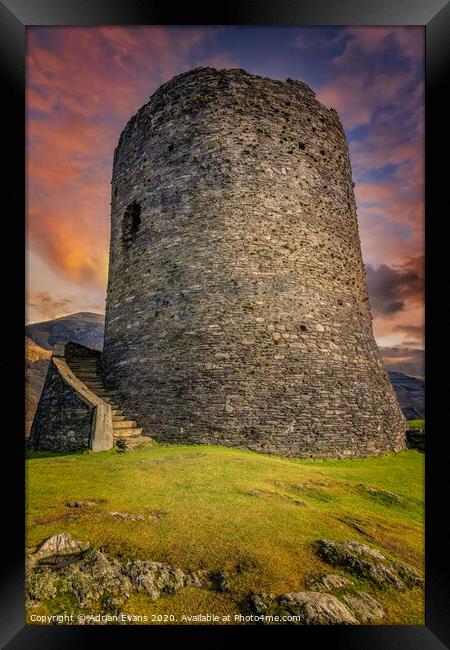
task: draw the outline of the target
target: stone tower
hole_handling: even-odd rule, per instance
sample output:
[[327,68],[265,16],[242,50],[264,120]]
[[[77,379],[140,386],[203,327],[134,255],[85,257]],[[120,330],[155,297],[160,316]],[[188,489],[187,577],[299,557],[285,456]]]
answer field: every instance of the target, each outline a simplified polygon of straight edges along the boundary
[[360,456],[404,449],[405,422],[375,342],[359,239],[351,170],[345,134],[336,111],[320,104],[307,84],[289,79],[284,82],[253,76],[244,71],[201,68],[180,75],[161,86],[126,125],[115,152],[113,169],[110,260],[102,370],[105,384],[117,394],[120,405],[157,441],[220,444],[291,456]]

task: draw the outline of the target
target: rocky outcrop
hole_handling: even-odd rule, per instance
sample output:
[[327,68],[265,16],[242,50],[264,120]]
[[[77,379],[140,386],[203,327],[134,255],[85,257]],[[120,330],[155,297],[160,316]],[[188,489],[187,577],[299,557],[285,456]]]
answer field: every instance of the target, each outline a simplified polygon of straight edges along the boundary
[[66,594],[74,595],[79,607],[87,607],[99,602],[106,603],[109,608],[123,603],[132,593],[144,593],[154,600],[173,594],[185,587],[192,587],[210,589],[216,591],[225,591],[228,587],[225,573],[213,571],[184,571],[165,563],[137,559],[123,563],[111,556],[92,547],[87,543],[75,540],[68,534],[64,532],[53,536],[44,542],[33,552],[27,554],[26,563],[26,576],[27,608],[34,608],[42,601]]
[[328,592],[333,590],[352,586],[353,583],[347,578],[343,576],[339,575],[331,574],[325,574],[313,579],[307,583],[307,588],[313,591],[322,592]]
[[290,623],[309,625],[331,625],[335,624],[344,625],[371,623],[380,621],[385,615],[382,605],[370,594],[356,590],[353,582],[340,575],[327,574],[312,580],[307,584],[307,590],[287,593],[276,596],[269,594],[252,594],[248,600],[249,611],[261,619],[262,624],[272,616],[278,616],[282,622],[286,614],[294,618],[289,618]]
[[353,593],[350,592],[342,594],[342,599],[347,606],[353,613],[358,618],[359,622],[364,624],[369,623],[373,623],[380,620],[384,617],[385,613],[381,605],[373,597],[366,593],[358,591],[359,592]]
[[333,566],[341,567],[356,576],[370,580],[378,586],[393,587],[401,590],[407,587],[423,586],[423,579],[415,570],[408,566],[389,559],[382,553],[376,549],[355,541],[348,541],[340,543],[322,539],[314,544],[315,551],[322,560]]
[[278,603],[291,614],[299,617],[298,623],[312,625],[337,624],[358,624],[358,621],[349,608],[337,598],[329,594],[317,592],[294,592],[281,595],[278,599]]
[[[232,577],[226,571],[184,570],[166,563],[144,559],[120,560],[82,541],[76,540],[64,531],[44,541],[37,549],[29,549],[26,558],[26,581],[27,609],[37,607],[40,603],[69,594],[74,597],[79,609],[99,605],[102,611],[115,611],[134,593],[142,593],[154,601],[171,595],[185,588],[205,589],[220,593],[226,592],[233,598]],[[238,606],[245,613],[255,615],[255,622],[282,622],[288,615],[290,623],[306,625],[346,625],[369,624],[381,621],[385,615],[383,607],[372,594],[357,588],[353,580],[343,575],[327,573],[310,579],[304,589],[280,594],[252,593]],[[337,564],[360,579],[367,579],[367,587],[373,591],[381,587],[401,589],[423,587],[423,579],[409,566],[386,558],[384,554],[374,548],[352,541],[340,543],[321,540],[317,543],[317,550],[321,558]]]
[[[328,573],[314,577],[306,583],[305,590],[286,593],[276,596],[272,594],[251,594],[248,599],[247,609],[263,623],[277,615],[281,622],[286,614],[296,618],[290,623],[311,625],[334,624],[346,625],[359,624],[372,624],[381,621],[385,615],[383,607],[373,595],[357,588],[352,579],[342,575]],[[377,549],[355,541],[348,541],[340,543],[327,540],[318,540],[314,545],[315,551],[320,558],[331,565],[340,567],[360,580],[367,580],[367,585],[370,590],[389,588],[402,589],[423,587],[423,579],[413,568],[388,558]]]

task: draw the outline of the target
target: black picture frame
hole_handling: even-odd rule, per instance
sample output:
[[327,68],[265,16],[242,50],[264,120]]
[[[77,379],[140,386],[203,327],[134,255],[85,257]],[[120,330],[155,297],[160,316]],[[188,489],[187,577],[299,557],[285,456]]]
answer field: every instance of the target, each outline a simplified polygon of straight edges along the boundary
[[[215,637],[215,645],[228,644],[236,638],[251,644],[262,631],[267,643],[282,642],[288,633],[302,649],[324,644],[337,648],[368,650],[389,650],[393,648],[432,650],[450,646],[449,610],[448,547],[445,488],[447,481],[446,431],[439,424],[438,413],[445,403],[439,363],[444,322],[433,316],[432,291],[441,277],[434,247],[439,239],[438,222],[448,214],[445,200],[448,166],[441,162],[443,144],[448,133],[448,104],[444,99],[444,80],[449,60],[450,4],[445,0],[292,0],[229,1],[213,8],[186,2],[181,8],[158,0],[0,0],[1,50],[0,66],[2,78],[3,142],[9,136],[10,144],[4,145],[3,156],[7,161],[3,195],[4,221],[4,251],[10,258],[4,274],[9,327],[7,350],[12,359],[3,363],[8,374],[5,417],[3,460],[13,470],[3,499],[4,542],[4,573],[1,588],[1,644],[9,649],[28,648],[90,648],[112,635],[116,642],[144,636],[146,643],[171,642],[181,634],[183,644],[198,642],[199,637]],[[22,372],[24,307],[24,246],[25,225],[23,208],[25,156],[24,140],[25,34],[27,25],[121,25],[285,25],[292,26],[323,25],[423,25],[426,31],[426,367],[427,436],[426,467],[426,620],[425,626],[248,626],[230,627],[88,626],[25,626],[24,595],[24,505],[23,420],[23,376]]]

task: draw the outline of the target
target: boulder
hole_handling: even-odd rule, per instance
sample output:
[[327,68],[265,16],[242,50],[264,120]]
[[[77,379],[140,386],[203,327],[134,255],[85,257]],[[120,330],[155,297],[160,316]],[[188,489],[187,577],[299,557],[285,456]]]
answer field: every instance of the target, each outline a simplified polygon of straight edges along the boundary
[[348,592],[342,594],[340,597],[361,623],[371,623],[380,620],[384,617],[385,613],[381,605],[373,597],[368,594],[359,591],[355,593]]
[[358,621],[349,608],[336,597],[326,593],[316,592],[294,592],[283,594],[278,597],[278,602],[291,614],[299,617],[298,623],[312,625],[335,624],[358,624]]
[[[41,545],[36,553],[27,555],[27,607],[35,607],[42,601],[66,593],[74,595],[80,607],[87,607],[102,600],[104,608],[109,602],[112,608],[123,602],[134,592],[145,592],[154,600],[174,593],[184,587],[202,587],[202,581],[197,573],[184,571],[168,564],[143,560],[134,560],[124,564],[103,552],[90,548],[88,544],[73,539],[66,533],[60,533],[48,539]],[[58,558],[57,562],[48,562],[47,558]]]
[[338,566],[360,577],[369,579],[380,586],[391,586],[397,589],[404,589],[405,585],[395,571],[393,564],[378,550],[358,542],[350,541],[340,543],[322,539],[315,544],[315,549],[318,556],[326,562],[334,566]]
[[328,592],[336,589],[340,589],[353,586],[352,581],[345,577],[341,575],[331,574],[324,574],[311,580],[306,585],[307,589],[311,589],[312,591],[323,592]]
[[138,592],[145,591],[154,601],[164,595],[172,594],[180,589],[187,586],[201,586],[201,582],[195,574],[191,573],[187,574],[179,569],[163,563],[138,560],[134,560],[126,565],[124,571],[131,581],[134,590]]
[[67,555],[72,555],[82,553],[87,550],[90,544],[73,539],[68,533],[62,532],[51,537],[44,541],[38,548],[35,554],[36,558],[40,560],[51,557],[61,557]]

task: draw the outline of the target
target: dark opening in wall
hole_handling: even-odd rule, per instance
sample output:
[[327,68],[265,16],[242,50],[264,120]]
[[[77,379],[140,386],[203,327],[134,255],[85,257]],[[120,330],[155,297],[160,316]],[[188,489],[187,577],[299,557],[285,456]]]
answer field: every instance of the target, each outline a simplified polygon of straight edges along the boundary
[[122,244],[123,248],[129,248],[135,239],[137,233],[141,222],[141,206],[134,200],[126,209],[123,217],[122,226]]

